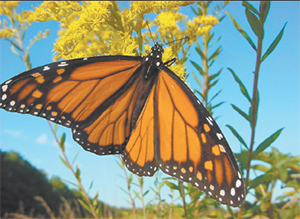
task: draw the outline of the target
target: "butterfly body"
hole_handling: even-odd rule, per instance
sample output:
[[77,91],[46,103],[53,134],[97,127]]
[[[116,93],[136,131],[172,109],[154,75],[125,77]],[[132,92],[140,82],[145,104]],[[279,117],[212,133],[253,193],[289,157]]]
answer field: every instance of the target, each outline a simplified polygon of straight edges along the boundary
[[103,56],[57,62],[30,70],[12,78],[0,85],[0,107],[10,112],[27,113],[44,118],[72,129],[73,139],[85,149],[98,155],[121,154],[127,168],[132,172],[140,176],[151,176],[159,169],[168,174],[192,184],[220,202],[233,206],[237,206],[241,204],[245,197],[243,180],[237,164],[227,142],[218,126],[202,104],[180,78],[173,73],[167,66],[172,60],[166,63],[162,63],[163,47],[156,43],[146,57],[123,56]]

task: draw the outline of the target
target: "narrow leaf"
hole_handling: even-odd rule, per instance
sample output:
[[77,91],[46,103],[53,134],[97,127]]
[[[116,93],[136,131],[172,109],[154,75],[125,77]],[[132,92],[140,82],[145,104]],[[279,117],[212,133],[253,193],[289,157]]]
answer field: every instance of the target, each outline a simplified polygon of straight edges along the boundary
[[203,59],[205,59],[205,56],[203,52],[200,47],[197,47],[195,48],[197,52],[201,57]]
[[63,181],[70,184],[79,189],[79,186],[76,184],[70,181],[64,179]]
[[210,81],[214,79],[215,78],[220,75],[220,74],[223,69],[222,67],[217,73],[213,74],[208,76],[208,80]]
[[233,104],[230,105],[242,116],[248,121],[250,122],[251,121],[249,116],[243,111]]
[[143,194],[144,198],[149,192],[149,190],[148,190]]
[[12,52],[18,56],[18,57],[22,59],[21,55],[16,51],[14,46],[11,46],[11,48]]
[[259,16],[263,16],[262,21],[262,23],[265,23],[266,20],[269,12],[271,1],[261,1],[260,6],[260,13],[261,15]]
[[221,50],[221,46],[220,45],[208,59],[209,62],[211,59],[216,59],[219,54],[220,54]]
[[279,170],[280,178],[282,182],[286,182],[288,177],[288,172],[285,166],[281,166],[280,168],[279,166]]
[[264,34],[263,26],[259,19],[248,9],[246,9],[246,15],[249,23],[252,29],[258,38],[261,39],[263,38]]
[[194,92],[195,93],[199,94],[203,100],[204,98],[204,97],[202,93],[195,89]]
[[274,179],[274,174],[270,172],[267,173],[257,177],[252,181],[249,183],[249,187],[251,188],[255,188],[256,187],[260,184],[263,184],[269,182]]
[[253,7],[255,6],[252,6],[249,2],[245,1],[243,1],[242,5],[247,8],[251,10],[258,15],[259,15],[259,12]]
[[199,72],[202,76],[205,75],[204,71],[203,70],[198,64],[193,61],[190,61],[193,65]]
[[283,35],[285,27],[287,23],[285,23],[285,24],[278,35],[277,36],[270,46],[265,53],[262,58],[262,61],[264,61],[273,51],[276,47],[280,41]]
[[256,50],[256,46],[255,45],[248,34],[243,30],[241,26],[237,23],[231,15],[230,13],[226,12],[230,18],[236,28],[244,37],[249,43],[252,47],[255,51]]
[[194,72],[192,70],[192,75],[197,84],[199,85],[202,90],[202,86],[201,83],[198,79]]
[[69,168],[69,167],[64,159],[59,155],[59,157],[63,164],[68,168]]
[[211,110],[212,110],[220,106],[226,102],[224,101],[221,102],[215,105],[211,106]]
[[256,156],[267,148],[278,138],[280,134],[283,129],[282,127],[281,129],[280,129],[273,134],[260,144],[253,153],[253,158],[254,160]]
[[58,124],[54,124],[54,132],[57,133],[58,128]]
[[165,180],[165,184],[170,188],[176,190],[181,190],[178,188],[180,187],[175,184],[167,181],[166,182]]
[[17,49],[21,52],[22,52],[22,49],[13,41],[9,39],[5,39],[7,40]]
[[246,88],[242,82],[234,72],[231,68],[227,68],[232,74],[237,83],[239,84],[240,88],[241,91],[251,104],[251,102],[252,102],[248,92]]
[[77,200],[84,209],[88,211],[88,212],[92,214],[90,207],[80,199],[77,199]]
[[212,87],[220,80],[218,79],[213,82],[208,85],[211,87]]
[[62,147],[63,152],[65,149],[65,141],[66,135],[67,134],[63,133],[60,139],[60,144],[59,142],[61,149]]
[[222,90],[218,91],[209,101],[208,104],[212,103],[210,102],[212,101],[220,94]]
[[191,6],[192,11],[197,15],[198,15],[198,12],[192,7]]
[[80,151],[78,151],[73,159],[71,164],[73,165],[75,161],[78,156]]
[[81,180],[80,177],[80,169],[78,167],[77,165],[75,175],[76,179]]
[[226,125],[231,131],[236,138],[240,141],[240,143],[246,147],[247,150],[248,148],[248,147],[244,140],[243,139],[239,134],[232,126],[228,125]]
[[209,44],[214,35],[214,33],[209,33],[208,39],[207,40],[207,44]]

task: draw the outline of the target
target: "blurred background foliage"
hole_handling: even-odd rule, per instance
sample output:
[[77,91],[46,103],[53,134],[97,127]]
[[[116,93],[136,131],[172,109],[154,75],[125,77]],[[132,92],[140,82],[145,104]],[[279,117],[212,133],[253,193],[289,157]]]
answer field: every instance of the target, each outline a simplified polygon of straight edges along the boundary
[[[256,39],[252,39],[229,13],[225,14],[223,10],[229,2],[217,2],[213,8],[210,1],[149,1],[145,2],[134,1],[129,3],[129,7],[122,9],[118,2],[108,1],[97,2],[53,1],[46,1],[32,11],[15,12],[20,2],[9,1],[0,3],[0,14],[5,17],[0,24],[0,38],[10,41],[12,50],[25,63],[27,70],[31,68],[29,49],[34,43],[47,37],[50,31],[38,32],[26,47],[23,42],[25,33],[32,23],[53,20],[60,23],[59,36],[54,45],[54,60],[105,55],[145,55],[150,48],[150,42],[170,43],[165,46],[164,62],[176,57],[176,64],[170,68],[184,80],[188,77],[185,65],[191,46],[195,44],[199,60],[190,60],[193,66],[192,75],[199,87],[192,89],[212,114],[214,109],[222,105],[223,101],[214,103],[223,88],[218,88],[218,81],[223,69],[211,73],[211,68],[222,51],[221,36],[215,36],[213,26],[221,23],[224,16],[229,16],[237,30],[236,34],[241,34],[255,51],[256,61],[254,68],[252,94],[250,94],[234,69],[228,68],[241,92],[249,103],[249,108],[245,111],[232,103],[232,108],[250,124],[251,128],[249,135],[250,142],[246,143],[244,139],[232,125],[227,126],[242,145],[240,153],[235,154],[243,174],[247,187],[247,195],[252,197],[250,202],[248,198],[239,209],[225,208],[191,185],[170,177],[164,177],[159,171],[155,176],[155,184],[149,188],[144,188],[143,179],[128,172],[120,158],[119,166],[123,169],[127,187],[119,189],[128,194],[131,209],[119,209],[107,205],[98,199],[98,193],[91,199],[81,184],[80,169],[75,164],[76,158],[71,163],[65,152],[65,133],[58,137],[57,128],[50,125],[57,143],[61,149],[61,160],[73,174],[78,183],[73,183],[77,189],[70,190],[63,180],[56,177],[48,179],[42,171],[34,168],[18,154],[14,152],[1,152],[1,217],[74,218],[256,218],[299,218],[300,197],[299,193],[300,157],[284,154],[274,147],[270,152],[265,152],[279,136],[283,128],[279,129],[258,145],[254,144],[259,101],[258,78],[263,61],[274,51],[284,34],[285,25],[264,52],[262,46],[265,33],[265,23],[271,6],[270,2],[261,2],[258,10],[248,2],[243,2],[246,16]],[[291,188],[285,195],[274,197],[275,184],[280,184],[282,188]],[[160,195],[161,188],[165,185],[170,191],[171,202],[167,203]],[[179,12],[180,7],[191,6],[194,14],[187,17]],[[154,198],[146,204],[144,197],[151,192]],[[142,208],[135,208],[135,202],[142,202]],[[152,22],[146,19],[150,16],[154,17]],[[212,93],[213,87],[218,90]],[[260,163],[251,164],[254,160]],[[147,26],[151,29],[151,34]]]

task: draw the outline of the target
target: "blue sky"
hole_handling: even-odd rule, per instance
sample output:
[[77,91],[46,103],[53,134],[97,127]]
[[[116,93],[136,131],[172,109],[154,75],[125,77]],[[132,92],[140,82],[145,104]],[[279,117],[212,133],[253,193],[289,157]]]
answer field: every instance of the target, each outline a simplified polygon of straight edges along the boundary
[[[282,39],[276,49],[262,64],[259,79],[260,102],[256,136],[256,146],[280,128],[285,128],[280,136],[272,145],[284,153],[288,153],[295,156],[300,154],[299,104],[300,100],[299,79],[299,38],[299,1],[292,2],[273,2],[267,19],[264,46],[264,52],[275,38],[285,23],[288,22]],[[215,91],[224,89],[215,102],[226,101],[223,105],[215,110],[214,115],[220,117],[217,121],[232,148],[233,152],[240,152],[240,145],[225,124],[230,124],[238,130],[246,142],[250,142],[250,126],[232,108],[229,104],[234,104],[246,111],[249,107],[248,103],[241,93],[230,72],[225,68],[230,67],[235,71],[244,83],[250,94],[252,94],[253,74],[255,63],[255,52],[246,41],[236,30],[228,17],[213,29],[217,37],[221,36],[222,52],[214,65],[213,71],[224,68]],[[50,130],[46,121],[40,118],[0,110],[0,151],[15,151],[19,153],[35,167],[44,170],[48,177],[58,176],[69,181],[76,182],[70,172],[59,159],[60,151],[53,138]],[[59,126],[58,131],[61,135],[64,131],[67,135],[66,146],[66,152],[71,161],[78,151],[80,153],[75,162],[81,169],[83,183],[86,189],[93,180],[93,186],[89,194],[93,196],[98,190],[100,199],[113,206],[124,207],[129,207],[128,196],[121,191],[120,187],[127,188],[123,173],[116,163],[118,156],[99,156],[85,151],[72,140],[70,129]],[[52,62],[52,51],[59,27],[57,23],[52,21],[45,23],[34,23],[29,29],[25,38],[25,46],[39,30],[50,29],[50,36],[34,45],[30,50],[31,64],[35,67]],[[6,41],[0,38],[0,83],[26,70],[24,63],[10,50],[11,45]],[[232,2],[226,8],[254,40],[254,35],[248,25],[241,2]],[[37,6],[39,2],[22,2],[17,10],[30,10],[32,5]],[[190,60],[201,63],[194,49],[190,49]],[[145,178],[145,188],[153,187],[154,178]],[[198,88],[192,77],[188,77],[188,82],[193,89]],[[182,13],[189,15],[193,14],[189,6],[182,9]],[[165,187],[161,197],[166,199],[170,191]],[[188,72],[196,71],[187,61]],[[153,193],[149,193],[146,197],[146,201],[153,199]],[[258,2],[250,2],[254,5],[258,8]],[[136,206],[140,207],[141,203],[136,200]],[[162,178],[168,176],[161,173]],[[132,188],[138,192],[137,187]]]

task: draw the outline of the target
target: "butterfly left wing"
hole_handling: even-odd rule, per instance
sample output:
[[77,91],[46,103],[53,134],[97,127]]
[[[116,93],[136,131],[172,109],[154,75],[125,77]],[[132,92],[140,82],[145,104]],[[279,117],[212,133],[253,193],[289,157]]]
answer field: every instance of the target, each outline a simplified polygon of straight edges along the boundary
[[227,142],[218,126],[209,113],[190,90],[172,71],[165,67],[159,74],[154,97],[154,110],[155,150],[159,168],[165,173],[190,183],[207,193],[210,196],[222,203],[234,206],[239,206],[245,198],[245,190],[241,174],[235,159]]
[[104,154],[117,154],[121,153],[130,135],[131,131],[130,122],[132,114],[132,108],[135,102],[136,84],[136,80],[140,73],[141,57],[111,56],[103,57],[94,57],[83,59],[77,59],[53,63],[27,71],[8,80],[0,85],[0,107],[11,112],[27,113],[44,118],[72,129],[73,138],[85,149],[101,155]]

